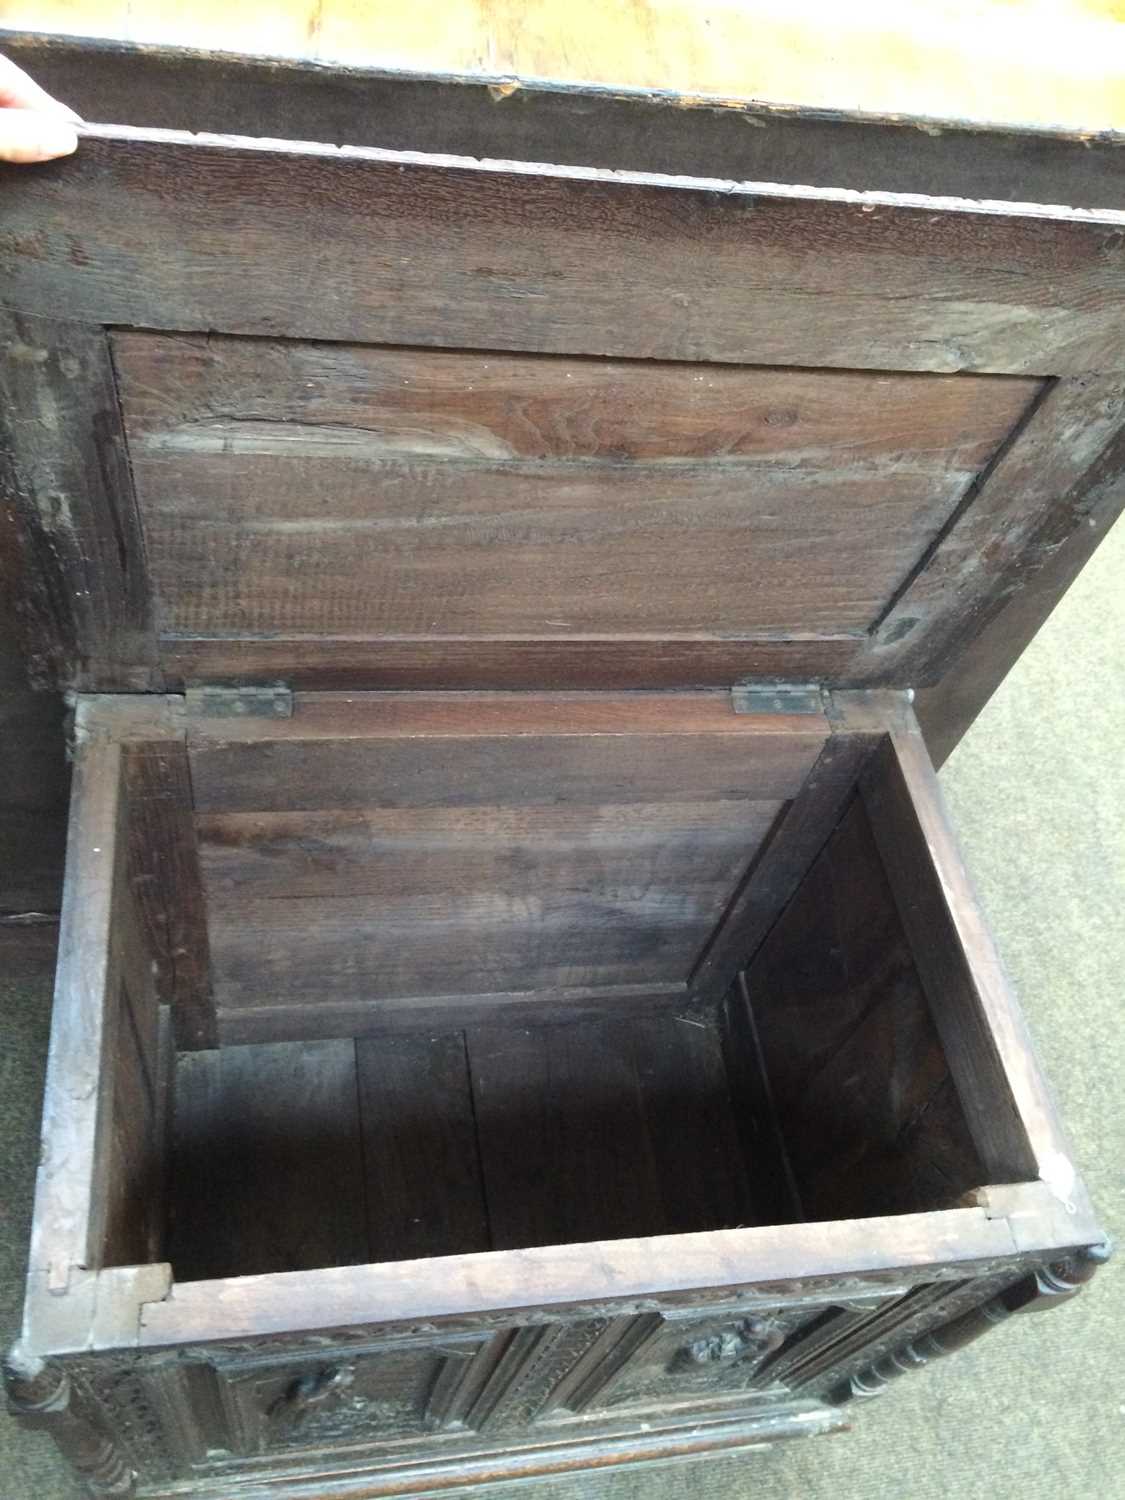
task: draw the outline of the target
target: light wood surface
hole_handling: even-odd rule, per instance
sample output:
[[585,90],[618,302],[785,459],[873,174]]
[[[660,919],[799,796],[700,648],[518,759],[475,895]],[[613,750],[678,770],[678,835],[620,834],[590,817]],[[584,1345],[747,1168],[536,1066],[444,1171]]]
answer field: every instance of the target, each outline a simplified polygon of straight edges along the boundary
[[1125,129],[1125,7],[1120,0],[933,0],[922,7],[875,0],[848,9],[823,0],[711,0],[707,5],[681,0],[448,0],[372,5],[355,0],[254,0],[237,7],[210,0],[176,8],[156,0],[0,0],[0,23],[6,27],[156,44],[320,60],[371,67],[672,92],[685,102],[756,100],[811,108],[1090,130]]

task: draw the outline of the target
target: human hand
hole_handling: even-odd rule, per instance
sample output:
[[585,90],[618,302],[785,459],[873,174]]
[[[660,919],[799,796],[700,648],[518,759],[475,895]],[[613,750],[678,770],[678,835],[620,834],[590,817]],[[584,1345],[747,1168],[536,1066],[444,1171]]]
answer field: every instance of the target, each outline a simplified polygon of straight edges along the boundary
[[78,144],[75,126],[82,121],[72,110],[49,95],[9,59],[0,56],[0,161],[27,163],[47,161],[73,153]]

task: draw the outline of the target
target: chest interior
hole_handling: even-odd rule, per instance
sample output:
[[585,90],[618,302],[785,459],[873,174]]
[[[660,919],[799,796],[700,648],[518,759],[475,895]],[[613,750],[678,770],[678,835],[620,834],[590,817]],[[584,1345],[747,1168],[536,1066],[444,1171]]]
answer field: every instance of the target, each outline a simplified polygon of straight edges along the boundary
[[891,737],[907,708],[899,695],[867,695],[859,725],[841,724],[828,697],[763,712],[724,693],[328,693],[296,694],[290,718],[221,717],[212,694],[193,695],[173,736],[125,743],[118,786],[123,846],[113,921],[124,947],[116,1024],[115,1193],[104,1225],[106,1264],[168,1259],[177,1281],[949,1207],[989,1177],[990,1102],[962,1093],[944,1039],[970,1022],[947,993],[934,1002],[934,953],[919,960],[902,909],[917,899],[892,847],[922,848]]

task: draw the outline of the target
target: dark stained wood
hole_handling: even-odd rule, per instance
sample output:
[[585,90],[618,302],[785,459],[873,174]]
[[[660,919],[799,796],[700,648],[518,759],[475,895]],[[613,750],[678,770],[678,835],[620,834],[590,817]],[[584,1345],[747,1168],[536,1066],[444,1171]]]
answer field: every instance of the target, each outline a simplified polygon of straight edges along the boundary
[[455,1031],[434,1035],[393,1036],[357,1042],[356,1052],[365,1178],[365,1198],[369,1259],[379,1262],[490,1249],[487,1212],[482,1184],[464,1033]]
[[[1046,374],[1119,369],[1125,361],[1122,272],[1112,251],[1121,227],[1111,211],[1090,219],[1036,212],[1014,216],[951,210],[937,202],[913,205],[684,188],[589,173],[487,167],[435,157],[431,163],[370,150],[264,148],[100,129],[88,131],[77,156],[28,171],[4,169],[7,295],[13,307],[43,316],[64,305],[73,318],[96,322],[290,337],[814,366]],[[308,223],[332,249],[331,276],[308,277]],[[122,274],[122,245],[130,245],[127,277]]]
[[195,804],[199,813],[429,807],[509,807],[699,803],[740,795],[757,802],[793,797],[828,735],[822,715],[735,715],[728,694],[341,694],[299,696],[292,719],[261,722],[241,719],[197,720],[189,728],[189,748]]
[[796,792],[827,734],[822,715],[739,715],[726,695],[358,695],[299,699],[292,720],[192,720],[192,778],[205,851],[214,988],[220,1012],[262,1005],[338,1005],[385,998],[619,986],[673,987],[683,982],[784,799]]
[[1030,1039],[960,858],[937,782],[918,731],[891,734],[861,781],[862,795],[901,918],[965,1110],[990,1181],[1000,1183],[1034,1179],[1042,1173],[1066,1196],[1077,1177],[1051,1102],[1034,1068],[1029,1067]]
[[858,774],[878,740],[870,733],[841,723],[830,737],[800,791],[765,840],[689,979],[691,990],[700,997],[721,998],[757,948],[823,846],[855,784]]
[[444,1028],[507,1025],[556,1026],[691,1007],[686,985],[680,983],[661,988],[650,985],[597,983],[583,987],[463,994],[389,996],[335,1001],[318,997],[309,1005],[256,1003],[220,1010],[216,1018],[221,1045],[331,1038],[393,1037]]
[[1036,381],[721,368],[234,340],[192,340],[123,334],[114,341],[147,546],[166,636],[511,636],[544,633],[559,639],[612,634],[837,635],[866,630],[1038,390]]
[[640,1297],[674,1299],[695,1291],[760,1287],[806,1279],[858,1277],[877,1288],[880,1278],[917,1267],[948,1278],[957,1262],[1012,1256],[1012,1240],[1007,1221],[974,1207],[816,1224],[740,1228],[643,1239],[609,1240],[576,1249],[561,1244],[427,1261],[343,1267],[309,1273],[298,1286],[270,1277],[227,1279],[177,1288],[174,1298],[144,1307],[139,1337],[140,1347],[264,1336],[303,1329],[314,1330],[445,1317],[458,1318],[495,1310],[562,1308],[584,1303],[592,1311]]
[[769,1088],[805,1218],[823,1220],[887,1212],[914,1212],[950,1206],[985,1178],[915,966],[861,802],[854,796],[844,818],[746,972],[746,993],[758,1035]]
[[63,732],[64,706],[58,695],[31,691],[28,678],[23,604],[24,572],[13,507],[0,504],[0,775],[4,787],[0,800],[0,916],[34,911],[57,914],[61,901],[69,775]]
[[162,667],[169,685],[285,681],[296,689],[355,689],[650,690],[696,688],[722,689],[746,678],[761,677],[771,680],[843,679],[863,643],[856,636],[789,640],[730,640],[697,635],[683,638],[607,638],[577,641],[546,637],[490,641],[448,637],[383,640],[335,639],[327,658],[323,640],[294,639],[217,640],[163,638],[161,649]]
[[764,1148],[744,1158],[735,1125],[720,1032],[713,1015],[685,1010],[618,1023],[627,1036],[662,1199],[664,1230],[674,1233],[763,1222],[756,1191],[759,1170],[769,1169]]
[[84,119],[192,131],[204,120],[212,131],[279,139],[339,142],[427,152],[454,151],[477,157],[568,163],[741,179],[1096,207],[1125,208],[1120,136],[943,122],[940,129],[920,129],[913,120],[774,107],[760,102],[685,98],[681,95],[539,86],[523,78],[519,90],[505,93],[510,79],[433,77],[311,62],[18,32],[2,32],[0,46],[57,98],[68,100]]
[[746,987],[745,973],[741,973],[725,998],[717,1015],[732,1109],[744,1160],[753,1166],[754,1196],[759,1222],[770,1224],[804,1221],[805,1216],[786,1147]]
[[1032,544],[1027,548],[1017,576],[1003,589],[995,611],[991,605],[975,621],[977,635],[965,639],[939,681],[917,693],[915,707],[930,757],[940,767],[1120,516],[1125,497],[1121,476],[1125,460],[1125,434],[1119,432],[1080,479],[1050,510]]
[[362,1263],[368,1259],[354,1043],[341,1040],[197,1051],[180,1056],[177,1067],[168,1254],[179,1282],[228,1275],[245,1275]]
[[504,892],[515,899],[535,882],[556,893],[666,883],[727,887],[773,824],[781,804],[732,798],[710,802],[650,804],[639,817],[636,804],[584,803],[515,807],[494,806],[382,808],[289,812],[203,813],[197,819],[202,867],[209,896],[216,908],[246,898],[299,900],[366,897],[382,902],[457,900],[464,895]]
[[705,890],[660,886],[630,894],[598,889],[568,893],[533,888],[524,896],[447,894],[432,902],[413,900],[376,906],[369,898],[256,901],[250,897],[214,914],[211,931],[212,978],[220,1013],[267,1003],[304,1006],[369,998],[509,992],[518,982],[531,989],[632,985],[662,988],[684,982],[693,954],[702,947],[723,904]]
[[512,1027],[472,1030],[468,1035],[469,1058],[492,1243],[497,1250],[722,1227],[750,1221],[752,1211],[732,1119],[719,1041],[715,1028],[692,1016],[667,1015],[599,1025],[577,1025],[546,1030]]
[[34,680],[61,681],[71,687],[134,691],[158,686],[151,600],[107,337],[100,328],[52,321],[57,308],[45,308],[46,317],[27,317],[4,306],[0,313],[0,472],[15,515],[24,557],[25,601],[31,636],[29,671]]
[[[114,331],[112,345],[134,466],[163,463],[171,481],[208,458],[301,456],[310,460],[411,461],[423,469],[461,460],[493,464],[519,460],[590,465],[604,483],[624,463],[773,461],[807,473],[832,472],[842,460],[857,466],[893,459],[899,478],[958,476],[986,465],[1042,387],[1035,379],[897,374],[628,361],[162,334]],[[252,503],[264,504],[269,487],[250,476]],[[761,469],[737,471],[761,479]]]
[[1115,378],[1076,377],[1057,381],[1045,392],[981,479],[979,488],[904,589],[875,631],[867,673],[879,675],[885,651],[901,653],[901,667],[913,682],[933,681],[949,670],[957,674],[962,650],[1012,597],[1021,593],[1030,577],[1079,528],[1125,502],[1125,382]]
[[192,809],[192,797],[186,750],[183,740],[166,740],[131,745],[126,761],[126,784],[129,803],[129,880],[144,923],[148,945],[158,967],[161,1001],[172,1006],[177,1045],[181,1050],[216,1045],[214,1009],[210,986],[208,933]]

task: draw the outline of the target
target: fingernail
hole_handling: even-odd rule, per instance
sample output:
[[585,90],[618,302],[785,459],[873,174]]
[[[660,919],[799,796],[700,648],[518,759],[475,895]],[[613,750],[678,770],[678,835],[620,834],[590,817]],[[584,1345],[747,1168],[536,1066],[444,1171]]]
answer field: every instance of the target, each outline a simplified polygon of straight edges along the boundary
[[32,144],[39,154],[39,160],[48,160],[74,153],[78,145],[77,133],[73,126],[61,120],[56,121],[44,116],[38,124]]

